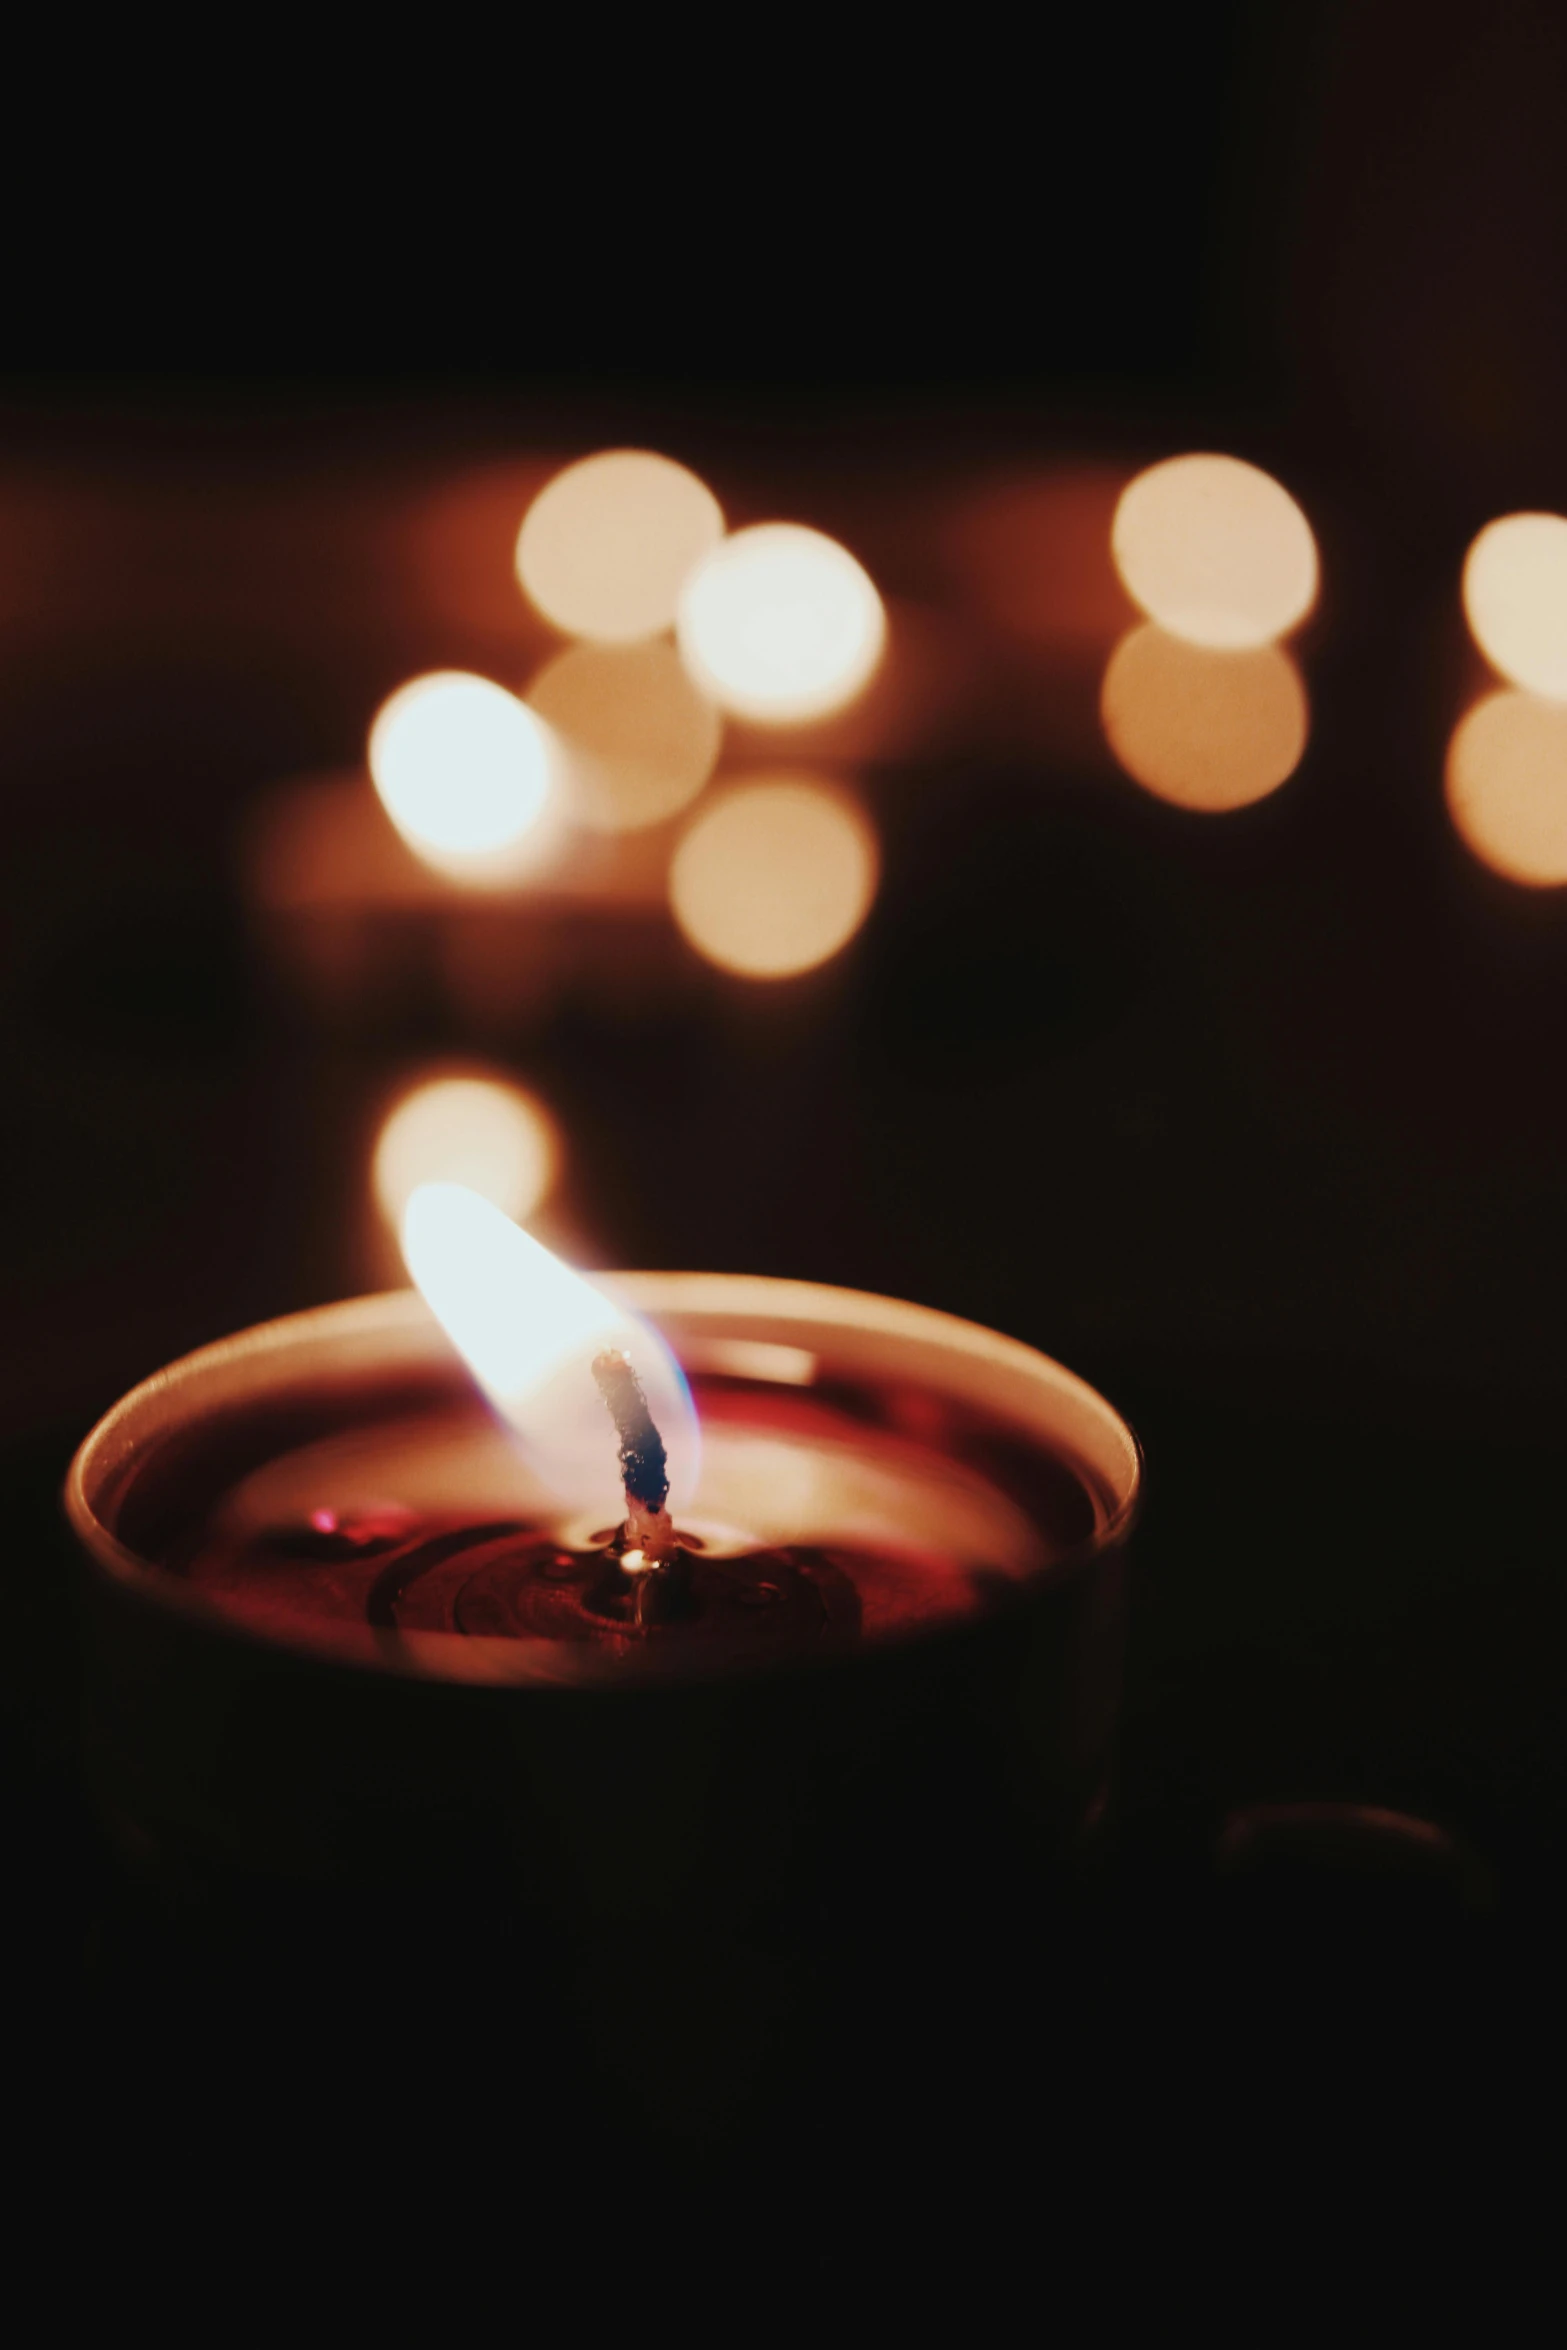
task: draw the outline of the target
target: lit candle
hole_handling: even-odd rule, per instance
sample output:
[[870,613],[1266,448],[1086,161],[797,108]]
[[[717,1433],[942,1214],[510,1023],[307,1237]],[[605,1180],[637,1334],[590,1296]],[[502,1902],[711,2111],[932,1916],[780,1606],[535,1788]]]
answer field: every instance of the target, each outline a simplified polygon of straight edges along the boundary
[[762,1930],[803,1950],[829,1911],[840,1962],[858,1932],[925,1937],[934,1853],[947,1895],[972,1870],[975,1929],[1000,1877],[1075,1847],[1104,1796],[1119,1687],[1123,1548],[1139,1497],[1139,1448],[1120,1416],[1084,1381],[1021,1343],[912,1305],[794,1282],[704,1275],[577,1276],[476,1195],[439,1184],[414,1195],[404,1227],[410,1265],[425,1290],[355,1300],[246,1332],[185,1359],[127,1396],[87,1439],[70,1471],[68,1509],[87,1556],[99,1799],[123,1835],[199,1871],[351,1884],[390,1868],[402,1884],[501,1883],[517,1913],[596,1951],[572,1979],[619,1979],[626,1955],[687,1936],[674,1967],[693,2033],[718,1954]]
[[[404,1250],[428,1306],[407,1295],[326,1309],[207,1350],[129,1397],[87,1443],[72,1474],[71,1509],[88,1549],[147,1605],[223,1616],[265,1637],[427,1674],[481,1669],[460,1644],[479,1637],[485,1675],[514,1680],[668,1672],[899,1635],[1022,1606],[1119,1541],[1137,1488],[1135,1443],[1106,1403],[1060,1367],[1013,1343],[918,1309],[785,1283],[643,1276],[596,1284],[577,1276],[476,1192],[444,1182],[418,1188],[404,1213]],[[686,1606],[637,1605],[631,1582],[682,1579]],[[208,1426],[224,1431],[209,1460]]]

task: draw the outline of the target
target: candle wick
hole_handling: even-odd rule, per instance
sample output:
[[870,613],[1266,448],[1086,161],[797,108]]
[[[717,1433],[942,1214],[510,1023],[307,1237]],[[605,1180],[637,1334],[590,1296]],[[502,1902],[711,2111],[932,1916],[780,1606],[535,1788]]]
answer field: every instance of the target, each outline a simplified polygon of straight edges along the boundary
[[679,1548],[667,1507],[669,1488],[667,1456],[635,1367],[621,1349],[607,1349],[595,1357],[591,1369],[619,1436],[619,1460],[628,1512],[624,1529],[624,1555],[639,1554],[639,1570],[664,1566]]

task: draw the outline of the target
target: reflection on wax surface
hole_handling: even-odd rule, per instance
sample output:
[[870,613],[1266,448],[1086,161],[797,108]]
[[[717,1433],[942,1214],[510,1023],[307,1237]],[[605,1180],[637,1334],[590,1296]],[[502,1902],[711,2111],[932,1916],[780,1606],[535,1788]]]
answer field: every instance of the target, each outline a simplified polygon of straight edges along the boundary
[[[706,1421],[699,1487],[679,1521],[715,1557],[773,1544],[852,1548],[869,1631],[877,1630],[881,1612],[904,1628],[919,1615],[922,1590],[933,1615],[965,1605],[969,1570],[1019,1579],[1048,1563],[1047,1545],[1022,1508],[977,1472],[914,1439],[860,1425],[823,1408],[809,1428],[772,1423],[764,1396],[735,1398],[733,1409]],[[557,1525],[564,1539],[588,1544],[618,1512],[562,1518],[559,1502],[501,1429],[475,1409],[460,1407],[328,1437],[262,1465],[229,1493],[212,1524],[215,1535],[237,1542],[307,1518],[326,1495],[340,1519],[404,1512],[415,1522],[524,1520]],[[606,1423],[600,1442],[613,1462],[613,1437]]]

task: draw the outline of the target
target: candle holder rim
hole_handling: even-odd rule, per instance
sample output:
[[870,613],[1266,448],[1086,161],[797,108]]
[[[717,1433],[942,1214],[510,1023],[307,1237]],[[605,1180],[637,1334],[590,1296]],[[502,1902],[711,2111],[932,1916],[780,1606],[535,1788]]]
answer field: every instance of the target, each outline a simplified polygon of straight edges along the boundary
[[[87,1555],[115,1581],[213,1634],[253,1643],[255,1638],[200,1593],[152,1572],[149,1560],[123,1542],[99,1514],[88,1485],[102,1456],[115,1448],[104,1468],[105,1475],[135,1456],[137,1426],[149,1412],[216,1371],[287,1351],[313,1336],[439,1332],[439,1324],[417,1291],[411,1287],[331,1301],[249,1326],[180,1356],[131,1387],[91,1428],[71,1458],[62,1493],[65,1516]],[[720,1310],[718,1292],[743,1292],[754,1316],[759,1295],[777,1306],[813,1307],[829,1326],[883,1335],[894,1334],[939,1343],[962,1354],[1048,1382],[1112,1426],[1123,1443],[1125,1486],[1090,1537],[1050,1564],[1052,1582],[1125,1542],[1141,1510],[1145,1463],[1142,1444],[1128,1421],[1092,1384],[1038,1348],[942,1310],[831,1285],[769,1275],[619,1271],[585,1275],[634,1310],[648,1314]],[[591,1692],[591,1680],[556,1684],[504,1671],[504,1660],[487,1652],[515,1650],[517,1643],[479,1637],[458,1643],[469,1669],[454,1674],[448,1635],[402,1634],[394,1640],[371,1635],[374,1655],[329,1642],[291,1651],[325,1666],[508,1685]],[[440,1645],[441,1665],[423,1656],[431,1643]]]

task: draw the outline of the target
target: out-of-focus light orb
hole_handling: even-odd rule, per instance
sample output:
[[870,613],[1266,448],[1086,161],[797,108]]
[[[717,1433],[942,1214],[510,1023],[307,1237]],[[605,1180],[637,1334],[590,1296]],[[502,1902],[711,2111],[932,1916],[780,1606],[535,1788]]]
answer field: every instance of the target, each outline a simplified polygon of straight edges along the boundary
[[384,1119],[374,1148],[373,1177],[376,1198],[391,1229],[398,1231],[406,1204],[419,1185],[453,1181],[479,1193],[514,1220],[524,1220],[549,1195],[559,1170],[560,1148],[554,1121],[532,1095],[505,1080],[476,1076],[444,1076],[417,1084],[397,1101]]
[[875,897],[880,863],[876,837],[866,815],[842,793],[802,777],[754,779],[730,789],[696,816],[675,852],[670,875],[671,903],[680,928],[701,955],[725,970],[750,978],[779,979],[817,967],[842,949],[859,929]]
[[559,653],[532,682],[527,699],[552,730],[571,817],[606,833],[633,830],[669,819],[698,795],[718,762],[723,721],[715,705],[692,681],[671,644],[658,640],[634,646],[575,645]]
[[1113,558],[1127,592],[1149,617],[1180,638],[1212,648],[1240,649],[1269,643],[1293,629],[1312,608],[1318,588],[1318,558],[1312,530],[1301,508],[1278,481],[1252,464],[1221,454],[1191,454],[1168,459],[1140,473],[1124,488],[1116,509],[1111,536]]
[[690,576],[680,599],[677,629],[680,650],[697,684],[735,716],[782,726],[812,720],[843,707],[863,689],[880,663],[886,640],[886,615],[880,596],[864,567],[839,542],[807,526],[774,522],[742,529],[723,541]]
[[723,515],[715,496],[695,474],[667,457],[641,450],[612,450],[581,459],[553,477],[527,511],[516,546],[516,568],[523,590],[546,618],[567,634],[605,643],[630,643],[658,635],[673,626],[681,590],[693,569],[723,537]]
[[1468,847],[1485,864],[1512,881],[1539,888],[1567,884],[1567,704],[1508,689],[1487,695],[1461,718],[1450,741],[1446,771],[1447,800],[1455,826]]
[[1567,699],[1567,519],[1548,513],[1517,513],[1490,522],[1473,541],[1465,561],[1462,592],[1466,614],[1476,642],[1493,667],[1514,684],[1559,699]]
[[1309,735],[1309,706],[1299,670],[1287,651],[1272,645],[1225,653],[1193,645],[1150,623],[1130,631],[1113,652],[1102,683],[1101,714],[1109,745],[1122,767],[1152,795],[1190,810],[1211,813],[1228,812],[1262,799],[1281,786],[1298,765]]
[[549,736],[537,716],[512,694],[487,679],[461,672],[437,672],[411,681],[389,697],[372,723],[368,749],[370,770],[381,799],[397,829],[418,854],[445,870],[485,879],[492,860],[496,877],[510,870],[509,857],[536,827],[550,797],[551,765]]

